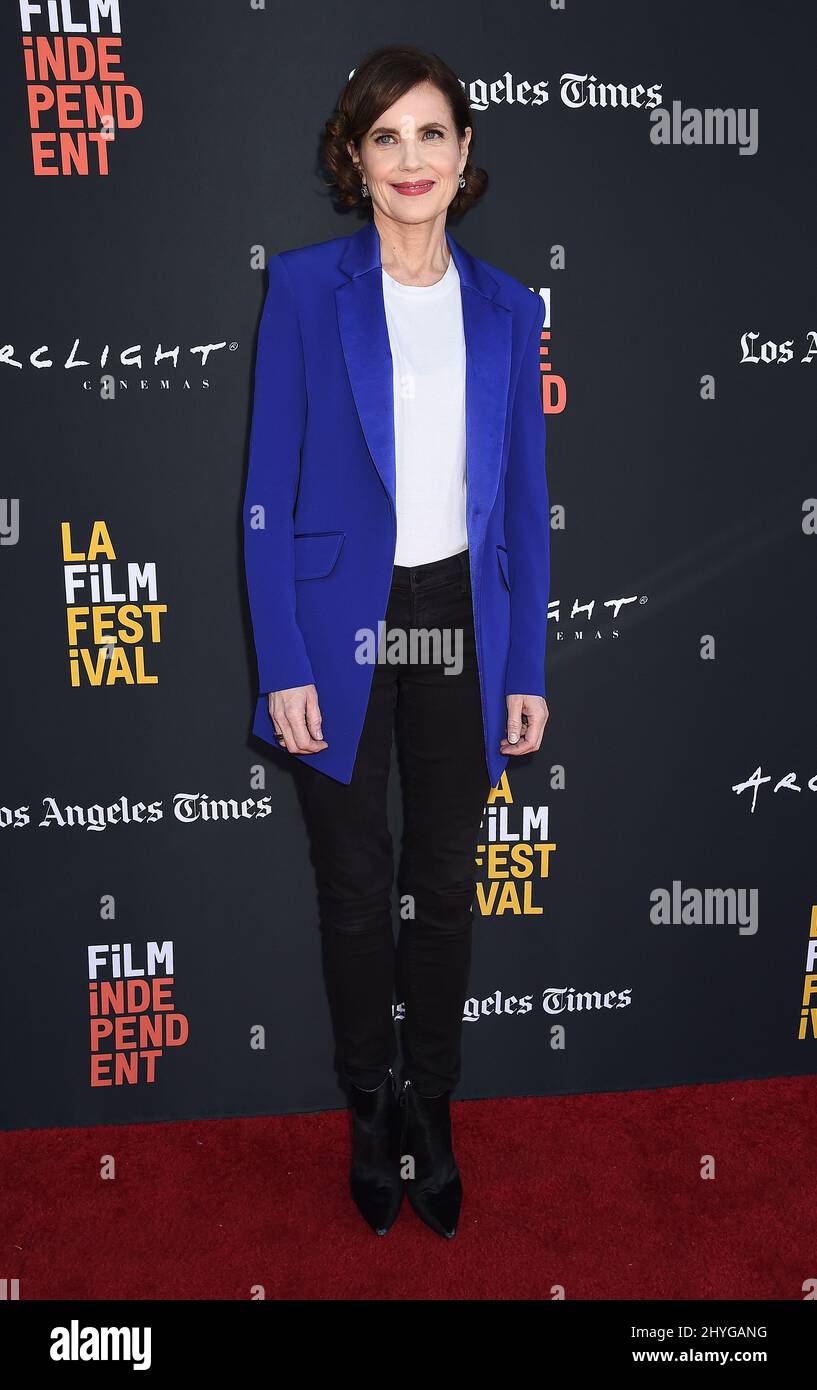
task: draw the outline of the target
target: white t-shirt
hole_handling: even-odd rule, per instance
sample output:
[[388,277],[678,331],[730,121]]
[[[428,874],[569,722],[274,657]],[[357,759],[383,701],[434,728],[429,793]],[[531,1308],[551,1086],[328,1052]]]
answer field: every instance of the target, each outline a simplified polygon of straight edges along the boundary
[[395,565],[413,566],[444,558],[467,549],[465,422],[465,343],[459,278],[453,256],[442,279],[430,286],[404,286],[382,270],[384,302],[393,363],[396,481],[397,538]]

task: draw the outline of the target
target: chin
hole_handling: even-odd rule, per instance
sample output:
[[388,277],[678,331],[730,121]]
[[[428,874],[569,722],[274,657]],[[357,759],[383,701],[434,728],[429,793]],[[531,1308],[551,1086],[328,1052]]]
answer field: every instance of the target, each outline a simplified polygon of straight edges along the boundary
[[433,203],[417,198],[404,198],[398,194],[395,196],[396,202],[392,204],[390,209],[397,220],[408,222],[419,222],[433,219],[448,206],[434,199]]

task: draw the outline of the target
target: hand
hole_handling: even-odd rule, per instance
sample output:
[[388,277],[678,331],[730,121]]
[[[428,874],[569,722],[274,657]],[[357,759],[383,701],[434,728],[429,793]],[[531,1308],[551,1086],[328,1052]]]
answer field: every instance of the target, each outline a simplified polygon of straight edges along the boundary
[[539,750],[549,713],[545,697],[529,695],[507,695],[506,700],[508,714],[507,719],[507,736],[500,741],[500,752],[504,755],[523,755]]
[[268,693],[268,708],[280,746],[284,747],[291,753],[316,753],[329,745],[322,737],[321,716],[315,684],[311,684]]

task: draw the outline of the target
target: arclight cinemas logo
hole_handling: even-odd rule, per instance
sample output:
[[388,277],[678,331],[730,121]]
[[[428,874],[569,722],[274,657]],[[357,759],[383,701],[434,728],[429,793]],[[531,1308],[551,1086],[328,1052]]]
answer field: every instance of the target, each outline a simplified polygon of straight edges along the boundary
[[191,343],[173,339],[110,345],[110,341],[95,340],[88,342],[78,336],[53,346],[48,342],[31,343],[0,342],[0,365],[19,370],[79,372],[78,384],[86,392],[97,391],[102,400],[115,401],[120,393],[134,392],[143,394],[157,388],[162,394],[174,390],[209,390],[214,383],[210,374],[205,374],[205,367],[218,363],[224,353],[235,353],[239,347],[239,341],[223,339]]
[[116,141],[117,132],[140,127],[144,116],[140,90],[126,83],[122,63],[120,0],[46,0],[46,4],[19,0],[24,68],[34,176],[105,175],[109,174],[109,147]]
[[151,1366],[151,1342],[152,1336],[150,1327],[104,1327],[80,1326],[79,1319],[73,1319],[68,1326],[55,1326],[51,1332],[50,1360],[55,1361],[112,1361],[133,1362],[133,1370],[148,1370]]
[[92,1087],[135,1085],[142,1081],[150,1084],[156,1081],[156,1064],[166,1048],[183,1046],[188,1041],[188,1017],[176,1011],[173,996],[175,982],[173,941],[149,942],[145,944],[144,967],[134,965],[133,944],[96,944],[88,947],[89,1002]]
[[572,599],[553,598],[548,601],[548,619],[555,623],[555,641],[560,643],[567,641],[577,644],[585,640],[596,642],[607,636],[617,640],[621,634],[619,619],[622,612],[626,612],[633,605],[645,605],[648,601],[648,595],[631,594],[627,596],[597,597],[576,596]]

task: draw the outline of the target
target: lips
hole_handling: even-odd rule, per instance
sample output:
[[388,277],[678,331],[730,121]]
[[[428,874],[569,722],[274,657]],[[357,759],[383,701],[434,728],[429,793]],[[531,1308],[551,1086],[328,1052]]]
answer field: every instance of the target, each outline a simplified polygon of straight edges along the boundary
[[397,184],[392,184],[392,187],[398,192],[406,196],[415,196],[423,194],[427,192],[435,186],[433,179],[413,182],[404,182]]

